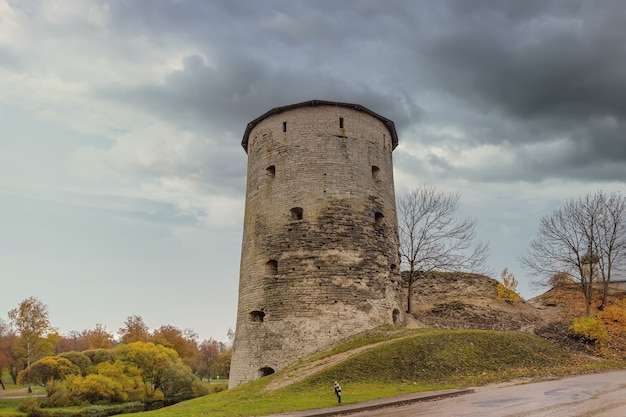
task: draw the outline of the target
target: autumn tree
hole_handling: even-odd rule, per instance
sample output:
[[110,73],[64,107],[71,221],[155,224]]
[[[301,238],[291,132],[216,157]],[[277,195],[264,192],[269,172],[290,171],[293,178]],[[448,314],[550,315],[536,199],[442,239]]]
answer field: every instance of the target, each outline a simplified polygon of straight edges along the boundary
[[45,387],[47,383],[53,380],[61,380],[70,375],[80,375],[81,371],[80,368],[69,360],[58,356],[50,356],[36,361],[28,368],[20,372],[18,379],[18,384],[27,381]]
[[0,317],[0,385],[4,391],[6,389],[2,380],[2,376],[5,369],[8,369],[10,363],[11,357],[8,352],[10,348],[10,332],[8,324]]
[[220,363],[220,349],[219,342],[211,338],[202,342],[201,342],[198,348],[198,352],[196,365],[194,367],[195,373],[199,378],[207,377],[209,380],[216,375],[219,375],[218,370]]
[[223,378],[229,378],[229,374],[231,365],[232,355],[232,347],[223,351],[219,355],[219,364],[216,370],[218,377]]
[[[567,274],[585,297],[585,314],[589,317],[595,282],[601,281],[606,292],[613,273],[620,265],[624,265],[626,252],[624,216],[626,216],[624,199],[615,193],[608,195],[600,191],[574,199],[568,199],[564,206],[541,218],[537,235],[531,242],[527,253],[519,259],[536,278],[533,282],[540,286],[550,285],[550,279],[557,274]],[[606,301],[605,293],[602,302]]]
[[414,189],[398,200],[400,253],[408,284],[407,312],[411,314],[412,306],[413,285],[422,276],[431,271],[459,271],[484,272],[484,265],[488,255],[488,245],[483,243],[475,243],[475,231],[476,221],[472,218],[456,219],[455,215],[459,207],[460,193],[445,193],[432,186],[422,186]]
[[497,288],[497,300],[502,300],[510,302],[514,302],[522,300],[522,298],[517,291],[518,282],[513,274],[507,269],[509,268],[504,268],[501,274],[501,284],[499,281]]
[[116,356],[116,360],[135,367],[140,370],[142,379],[146,387],[150,389],[152,394],[157,390],[161,390],[165,396],[169,396],[185,394],[191,394],[193,392],[199,392],[200,388],[195,386],[196,379],[189,368],[181,360],[175,350],[154,343],[134,342],[128,345],[124,344],[117,345],[114,351]]
[[120,336],[120,342],[126,344],[127,344],[139,341],[142,342],[149,342],[151,338],[148,326],[144,322],[141,316],[137,315],[132,315],[134,316],[129,316],[125,322],[125,326],[119,329],[118,333]]
[[183,331],[172,325],[163,325],[154,331],[152,335],[152,340],[155,344],[159,344],[173,349],[177,352],[179,356],[187,365],[192,366],[194,365],[198,349],[197,339],[198,337],[196,333],[189,329]]
[[[21,302],[18,307],[9,311],[8,315],[10,323],[16,330],[19,336],[20,345],[24,348],[24,354],[27,364],[27,369],[30,368],[32,362],[37,359],[38,351],[39,347],[45,342],[43,338],[51,329],[47,308],[41,301],[34,297],[29,297]],[[32,392],[30,380],[27,377],[28,393]]]

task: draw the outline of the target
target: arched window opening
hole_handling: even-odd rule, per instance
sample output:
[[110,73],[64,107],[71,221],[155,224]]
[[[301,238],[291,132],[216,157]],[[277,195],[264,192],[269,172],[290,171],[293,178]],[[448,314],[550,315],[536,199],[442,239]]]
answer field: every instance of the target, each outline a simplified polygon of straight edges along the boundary
[[381,212],[376,212],[375,215],[375,223],[374,221],[375,226],[381,226],[383,222],[384,216]]
[[263,367],[259,369],[259,375],[261,378],[272,374],[276,372],[275,371],[273,368],[269,367]]
[[266,173],[270,178],[274,178],[275,176],[276,171],[276,167],[273,165],[271,165],[266,168]]
[[380,168],[377,166],[372,166],[372,178],[375,180],[379,180],[380,178]]
[[283,132],[286,132],[287,130],[287,122],[285,121],[283,121]]
[[278,269],[276,260],[269,260],[266,264],[265,269],[266,267],[266,272],[269,273],[273,274],[277,273]]
[[252,322],[257,322],[259,323],[264,321],[265,313],[265,312],[258,310],[260,311],[253,311],[250,313],[250,317]]
[[344,126],[344,119],[345,118],[341,117],[339,119],[339,128],[342,128],[343,130]]
[[295,207],[290,210],[292,220],[302,220],[303,214],[303,208],[299,207]]
[[394,309],[392,315],[393,324],[396,325],[398,325],[400,321],[400,312],[398,309]]

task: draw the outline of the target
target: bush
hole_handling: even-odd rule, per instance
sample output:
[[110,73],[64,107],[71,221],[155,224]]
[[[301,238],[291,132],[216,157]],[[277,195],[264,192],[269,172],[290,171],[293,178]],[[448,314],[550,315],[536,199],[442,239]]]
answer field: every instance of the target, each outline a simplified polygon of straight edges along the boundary
[[91,361],[92,365],[97,365],[100,363],[107,362],[111,363],[115,362],[115,356],[114,352],[110,349],[104,349],[101,348],[97,349],[92,349],[81,352],[88,357]]
[[81,400],[91,403],[95,403],[103,401],[108,402],[122,402],[127,399],[127,395],[124,391],[122,385],[118,382],[106,376],[95,374],[91,374],[84,378],[78,376],[73,380],[72,389]]
[[46,384],[45,390],[46,388],[47,397],[41,401],[41,407],[62,407],[66,406],[73,405],[74,402],[72,398],[68,389],[68,384],[67,380],[62,381],[58,381],[52,380]]
[[26,413],[28,417],[38,417],[42,415],[39,403],[37,399],[31,397],[25,398],[20,401],[16,409],[21,412]]
[[506,301],[511,303],[521,301],[522,297],[517,293],[517,287],[518,283],[514,275],[505,268],[501,274],[502,283],[498,282],[497,289],[497,293],[496,300],[501,300]]
[[61,380],[71,375],[77,375],[81,373],[80,368],[67,359],[59,356],[53,356],[44,358],[35,362],[27,369],[21,371],[18,375],[18,383],[22,384],[26,383],[29,379],[31,383],[45,387],[48,382],[52,380]]
[[588,343],[593,344],[601,348],[605,346],[610,340],[609,334],[603,322],[598,317],[585,316],[574,320],[570,327],[570,328],[578,338]]
[[92,365],[90,358],[86,355],[81,352],[70,351],[72,352],[64,352],[59,354],[58,357],[64,358],[68,360],[80,368],[81,374],[82,376],[86,376],[88,372],[88,368]]

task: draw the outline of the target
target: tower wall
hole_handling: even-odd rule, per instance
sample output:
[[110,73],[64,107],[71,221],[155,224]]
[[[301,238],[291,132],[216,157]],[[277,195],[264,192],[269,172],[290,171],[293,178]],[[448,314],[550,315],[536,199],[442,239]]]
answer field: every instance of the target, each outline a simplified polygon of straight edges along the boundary
[[236,333],[230,376],[231,387],[263,376],[362,331],[403,320],[399,266],[397,227],[392,162],[395,132],[372,112],[337,104],[281,107],[249,126],[244,142],[248,155],[247,183]]

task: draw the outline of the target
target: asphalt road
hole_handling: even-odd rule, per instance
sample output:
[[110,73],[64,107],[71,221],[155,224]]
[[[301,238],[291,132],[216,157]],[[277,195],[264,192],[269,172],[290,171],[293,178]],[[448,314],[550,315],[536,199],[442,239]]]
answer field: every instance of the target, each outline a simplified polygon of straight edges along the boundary
[[403,406],[387,408],[352,414],[353,417],[378,416],[401,417],[430,416],[455,417],[544,417],[626,417],[626,371],[614,372],[580,376],[553,381],[501,387],[485,387],[477,388],[474,393],[452,398],[448,398],[437,401],[424,402]]

